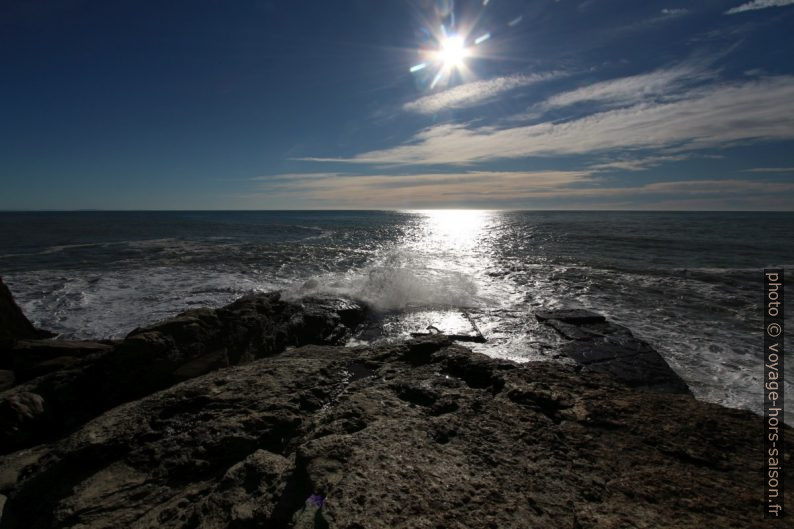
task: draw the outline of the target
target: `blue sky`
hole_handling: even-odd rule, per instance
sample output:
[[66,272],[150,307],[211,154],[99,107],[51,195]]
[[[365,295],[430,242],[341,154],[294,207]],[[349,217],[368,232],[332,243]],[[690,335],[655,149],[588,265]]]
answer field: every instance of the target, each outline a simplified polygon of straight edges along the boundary
[[[794,210],[794,0],[630,1],[626,0],[328,1],[287,0],[171,1],[7,0],[0,5],[0,184],[0,209],[211,209],[416,208]],[[439,52],[448,38],[461,37],[466,57],[445,57]]]

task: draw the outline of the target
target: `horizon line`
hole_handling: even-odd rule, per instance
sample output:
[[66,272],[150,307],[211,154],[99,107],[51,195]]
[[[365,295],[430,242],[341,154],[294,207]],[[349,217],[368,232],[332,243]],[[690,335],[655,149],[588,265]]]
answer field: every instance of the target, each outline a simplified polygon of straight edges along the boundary
[[466,207],[418,207],[416,208],[290,208],[268,209],[166,209],[107,209],[91,208],[69,209],[50,208],[36,209],[0,209],[0,213],[88,213],[92,212],[101,213],[167,213],[190,212],[401,212],[424,211],[464,211],[539,212],[657,212],[680,213],[702,213],[706,212],[717,213],[794,213],[794,209],[785,210],[769,209],[647,209],[611,208],[590,209],[580,208],[570,209],[548,208],[488,208]]

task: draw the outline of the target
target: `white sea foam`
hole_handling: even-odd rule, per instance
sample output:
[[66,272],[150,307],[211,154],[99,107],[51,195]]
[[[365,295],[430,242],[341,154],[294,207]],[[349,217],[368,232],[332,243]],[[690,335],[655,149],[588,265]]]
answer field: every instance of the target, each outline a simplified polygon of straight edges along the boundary
[[292,298],[312,294],[332,294],[349,296],[364,301],[378,310],[391,310],[402,309],[414,306],[443,306],[464,307],[477,305],[477,285],[472,277],[462,273],[422,268],[371,266],[363,269],[340,274],[330,274],[309,280],[296,287],[288,288],[287,296]]
[[21,273],[5,278],[23,310],[36,325],[59,333],[62,338],[121,338],[136,327],[155,322],[192,308],[223,305],[247,293],[272,290],[282,286],[239,274],[170,267],[153,268],[87,273],[63,271],[52,277],[49,272]]

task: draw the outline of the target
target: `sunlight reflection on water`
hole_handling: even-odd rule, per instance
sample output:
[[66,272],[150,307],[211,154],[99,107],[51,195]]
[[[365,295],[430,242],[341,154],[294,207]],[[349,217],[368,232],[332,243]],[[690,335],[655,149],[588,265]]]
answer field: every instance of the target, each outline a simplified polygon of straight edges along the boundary
[[404,252],[415,257],[420,266],[441,272],[452,271],[468,275],[473,279],[493,264],[489,261],[493,253],[493,243],[491,232],[499,220],[499,212],[480,210],[424,210],[414,212],[420,219],[418,229],[404,241]]
[[487,225],[494,221],[495,213],[491,211],[479,210],[422,210],[414,212],[425,217],[423,225],[423,244],[442,250],[446,249],[458,251],[471,249],[479,243],[485,232]]

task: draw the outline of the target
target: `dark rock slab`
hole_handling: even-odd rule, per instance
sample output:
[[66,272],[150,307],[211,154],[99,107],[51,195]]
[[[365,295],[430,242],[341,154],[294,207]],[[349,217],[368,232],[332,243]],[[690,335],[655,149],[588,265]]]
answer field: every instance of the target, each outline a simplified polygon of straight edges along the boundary
[[312,296],[299,299],[299,309],[294,312],[289,321],[289,331],[291,339],[291,343],[298,346],[308,344],[324,344],[331,345],[343,343],[349,338],[353,329],[365,319],[366,309],[364,305],[350,299]]
[[590,340],[594,337],[593,333],[579,326],[563,322],[558,320],[551,319],[549,320],[542,320],[543,323],[552,328],[560,335],[565,338],[571,340]]
[[69,356],[82,357],[97,354],[102,354],[111,350],[116,343],[109,341],[102,342],[82,340],[23,339],[17,341],[12,349],[17,362],[29,361],[34,362],[41,361],[61,356]]
[[669,366],[659,354],[644,342],[638,340],[628,343],[617,343],[603,337],[588,341],[579,340],[563,345],[561,351],[566,355],[592,370],[609,373],[619,380],[631,386],[661,392],[690,394],[689,388]]
[[2,437],[3,441],[13,440],[13,444],[8,443],[8,446],[31,444],[46,436],[47,423],[45,419],[45,407],[44,400],[41,395],[29,391],[17,390],[3,395],[0,399],[0,420]]
[[10,370],[0,370],[0,392],[11,387],[14,385],[16,378],[14,372]]
[[[543,363],[515,364],[472,353],[440,336],[371,348],[307,346],[198,377],[104,413],[61,440],[0,458],[0,495],[6,498],[0,525],[5,529],[152,527],[167,529],[206,527],[326,527],[331,529],[415,527],[476,528],[576,527],[583,529],[631,527],[713,527],[784,528],[785,521],[764,520],[758,481],[764,462],[758,455],[758,418],[750,413],[698,402],[684,395],[643,392],[628,387],[601,373],[584,373],[570,366]],[[794,436],[788,428],[781,456],[790,460]],[[17,406],[35,414],[36,398]]]
[[637,338],[625,327],[606,321],[604,317],[586,310],[565,310],[537,313],[536,317],[541,322],[556,330],[559,334],[570,341],[561,347],[561,352],[592,371],[608,373],[629,386],[656,392],[691,394],[687,385],[669,366],[661,356],[647,343]]
[[565,338],[573,340],[590,340],[601,337],[612,336],[623,336],[633,338],[633,336],[629,329],[606,321],[586,324],[573,324],[555,319],[551,319],[541,322],[554,329],[559,334]]
[[83,363],[88,362],[110,352],[114,347],[109,343],[86,341],[75,341],[36,339],[34,340],[18,340],[10,346],[0,362],[0,367],[12,369],[15,373],[18,383],[55,371],[75,367]]
[[576,325],[599,323],[606,321],[604,316],[588,310],[582,309],[560,309],[562,310],[544,311],[535,313],[536,319],[541,322],[549,320],[557,320],[566,323]]
[[353,328],[361,322],[366,315],[366,307],[361,303],[351,299],[336,297],[308,296],[300,299],[300,305],[304,311],[316,313],[318,312],[327,315],[337,315],[341,323],[346,326]]

